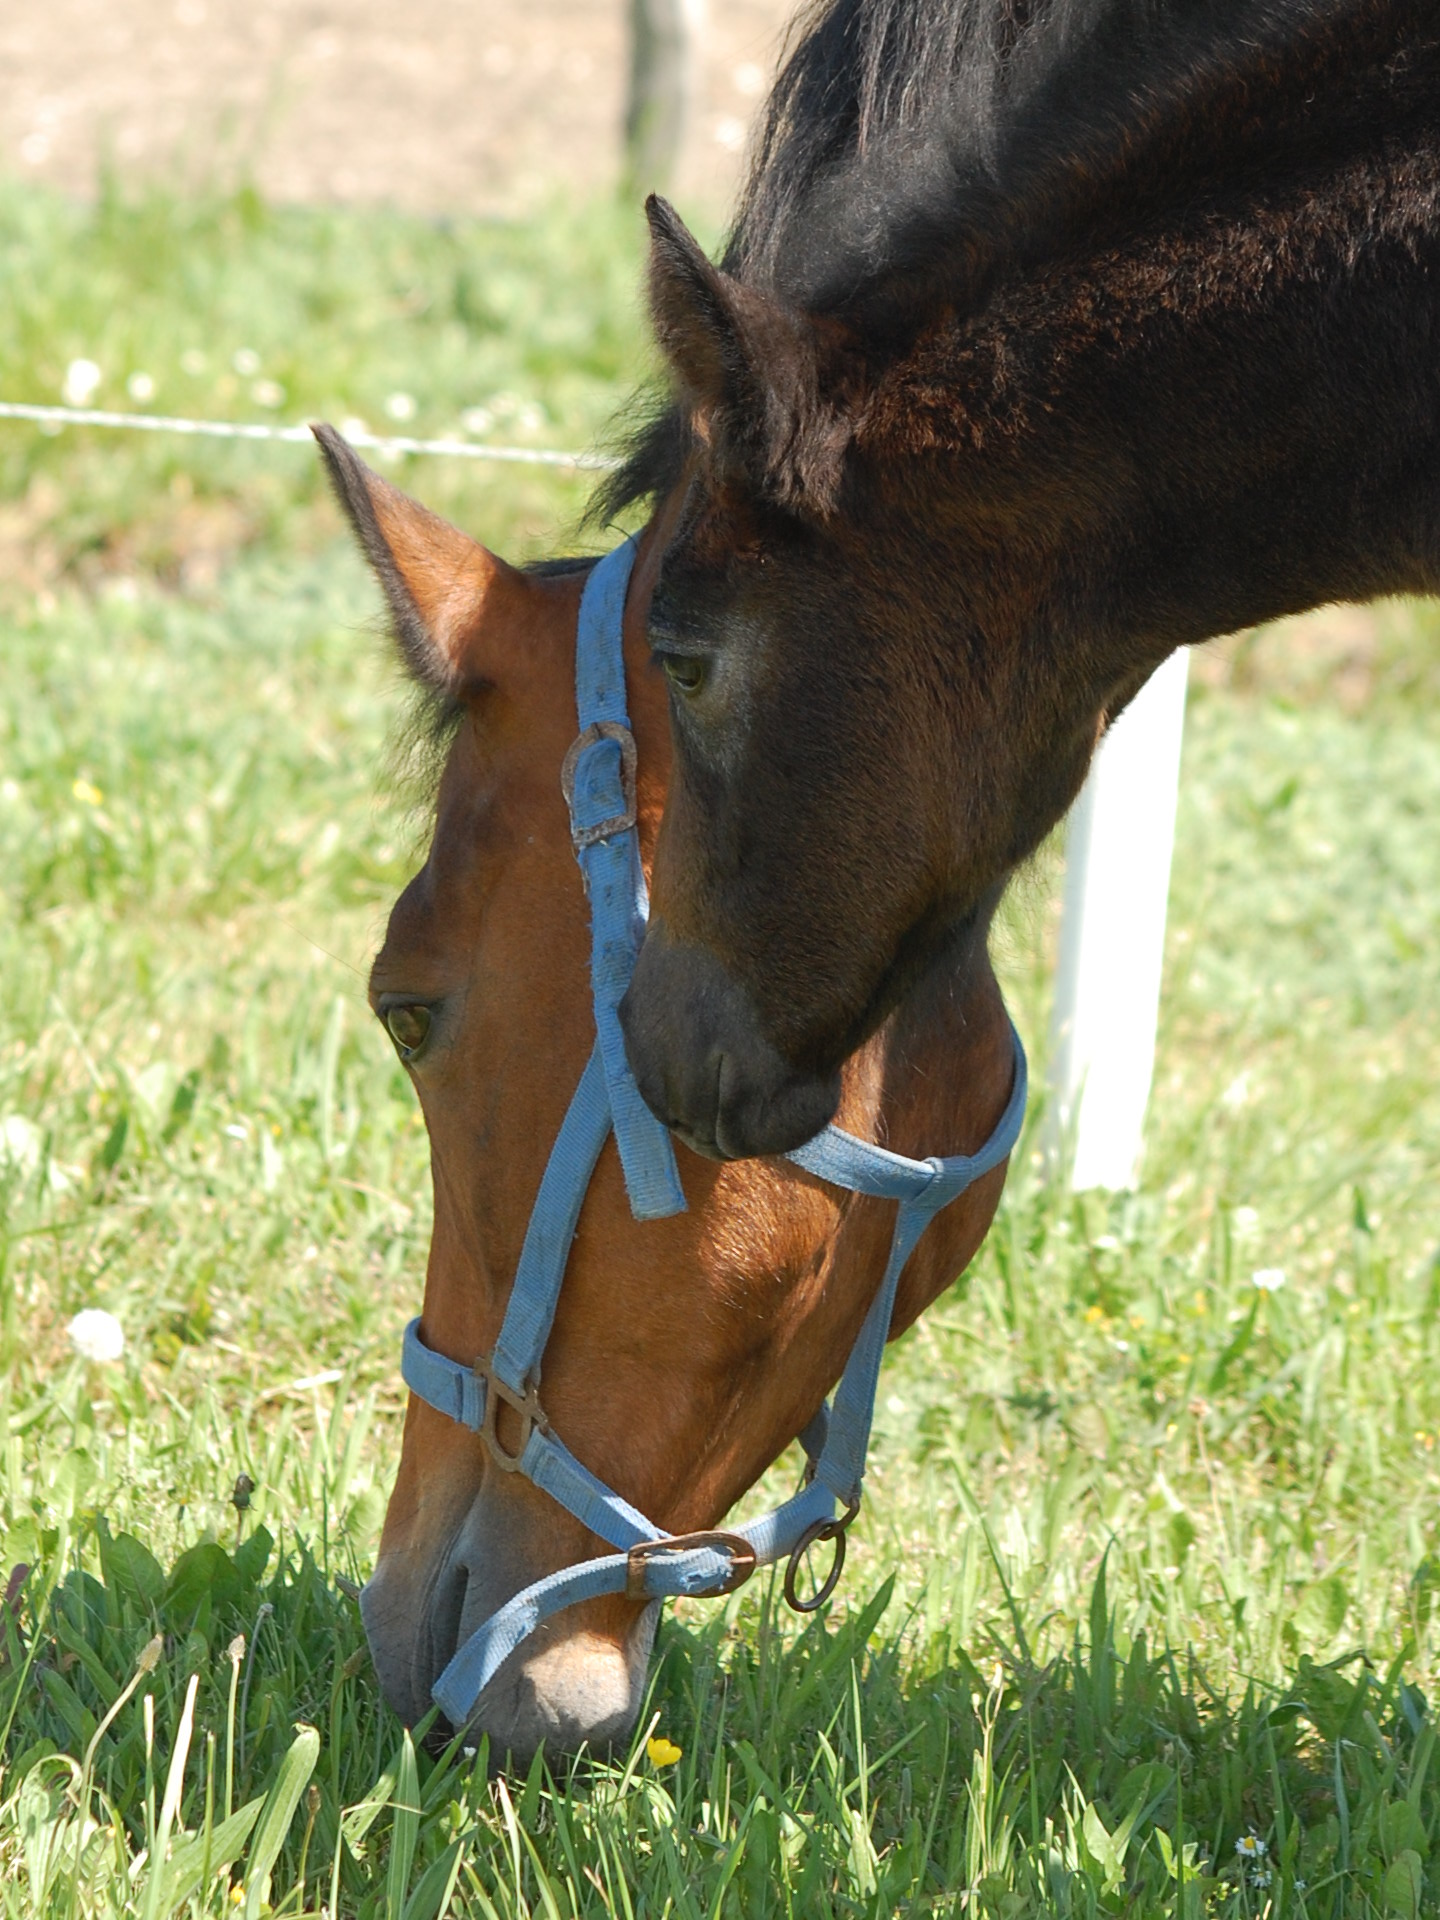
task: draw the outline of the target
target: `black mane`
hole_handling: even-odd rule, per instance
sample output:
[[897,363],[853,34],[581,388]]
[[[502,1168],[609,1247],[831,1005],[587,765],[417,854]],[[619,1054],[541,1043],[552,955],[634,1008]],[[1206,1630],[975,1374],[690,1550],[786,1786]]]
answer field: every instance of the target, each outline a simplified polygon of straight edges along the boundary
[[[997,280],[1070,251],[1083,255],[1179,206],[1229,197],[1273,176],[1278,162],[1319,161],[1338,145],[1379,138],[1426,102],[1408,98],[1403,68],[1386,54],[1403,19],[1410,39],[1440,31],[1436,0],[1058,0],[816,0],[803,14],[767,107],[753,164],[722,265],[797,310],[846,322],[872,363],[894,358],[939,313],[974,314]],[[605,484],[596,506],[605,515],[665,491],[683,459],[684,426],[669,407],[634,431],[621,469]]]

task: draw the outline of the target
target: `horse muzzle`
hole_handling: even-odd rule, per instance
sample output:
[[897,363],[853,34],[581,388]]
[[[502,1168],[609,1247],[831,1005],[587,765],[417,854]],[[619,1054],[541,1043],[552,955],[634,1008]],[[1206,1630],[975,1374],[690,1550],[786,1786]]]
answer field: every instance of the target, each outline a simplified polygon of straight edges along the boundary
[[[435,1679],[470,1633],[533,1578],[551,1569],[556,1533],[548,1507],[522,1486],[496,1485],[492,1474],[446,1542],[414,1537],[382,1556],[361,1594],[361,1609],[372,1658],[387,1702],[412,1727],[429,1711]],[[580,1606],[547,1622],[510,1654],[476,1700],[465,1723],[471,1740],[488,1734],[493,1765],[527,1763],[543,1742],[550,1754],[606,1750],[630,1737],[641,1705],[659,1609],[655,1602],[639,1608],[622,1600]],[[585,1551],[578,1537],[572,1552]]]
[[661,920],[652,919],[620,1012],[630,1067],[646,1104],[689,1148],[713,1159],[726,1160],[786,1153],[812,1139],[834,1116],[840,1097],[839,1071],[814,1076],[797,1070],[766,1039],[748,994],[706,950],[672,939]]

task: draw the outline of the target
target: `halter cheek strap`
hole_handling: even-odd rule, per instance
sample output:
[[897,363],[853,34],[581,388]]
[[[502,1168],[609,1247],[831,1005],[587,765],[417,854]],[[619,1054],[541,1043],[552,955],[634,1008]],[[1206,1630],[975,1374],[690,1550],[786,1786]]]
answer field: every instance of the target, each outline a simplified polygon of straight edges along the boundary
[[[597,564],[585,583],[577,639],[577,701],[581,732],[565,761],[563,784],[592,913],[592,983],[597,1039],[544,1170],[494,1354],[468,1368],[427,1348],[413,1320],[403,1336],[402,1375],[413,1394],[484,1437],[498,1467],[523,1473],[615,1551],[554,1572],[520,1592],[470,1636],[440,1675],[432,1695],[454,1726],[463,1725],[504,1660],[551,1614],[584,1600],[615,1592],[646,1599],[731,1592],[758,1566],[788,1558],[787,1595],[798,1606],[793,1580],[800,1555],[819,1538],[836,1541],[836,1560],[818,1598],[830,1592],[843,1559],[844,1532],[859,1506],[878,1378],[901,1272],[924,1230],[939,1211],[1010,1155],[1024,1119],[1027,1079],[1025,1052],[1012,1026],[1014,1077],[1006,1108],[988,1141],[975,1155],[912,1161],[830,1126],[787,1157],[809,1173],[849,1190],[899,1202],[886,1270],[833,1397],[800,1437],[810,1463],[803,1488],[780,1508],[738,1528],[677,1536],[667,1534],[586,1469],[549,1426],[538,1399],[540,1369],[584,1198],[606,1136],[614,1128],[633,1216],[663,1218],[686,1207],[669,1134],[645,1106],[626,1061],[618,1013],[643,936],[648,907],[635,825],[634,744],[625,707],[622,618],[635,547],[628,541]],[[501,1440],[497,1416],[503,1404],[518,1416],[520,1438],[511,1450]]]

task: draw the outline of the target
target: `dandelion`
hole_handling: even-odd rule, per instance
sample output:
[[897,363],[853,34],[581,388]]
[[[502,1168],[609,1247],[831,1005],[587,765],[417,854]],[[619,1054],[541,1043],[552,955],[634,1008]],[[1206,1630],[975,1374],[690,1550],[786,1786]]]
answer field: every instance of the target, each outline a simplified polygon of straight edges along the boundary
[[1256,1289],[1268,1293],[1275,1293],[1286,1284],[1286,1275],[1283,1269],[1273,1267],[1256,1270],[1252,1276],[1252,1282]]
[[259,373],[261,365],[260,354],[247,346],[236,350],[232,358],[232,366],[235,373],[243,378],[251,378]]
[[286,390],[279,382],[266,378],[254,380],[250,388],[250,395],[255,404],[268,409],[277,409],[283,405],[286,397]]
[[71,361],[67,368],[61,390],[65,404],[76,407],[84,407],[88,405],[102,381],[102,371],[96,362],[87,358],[78,358]]
[[124,1330],[119,1320],[107,1310],[91,1308],[78,1312],[69,1323],[68,1334],[72,1345],[80,1357],[96,1365],[112,1364],[122,1356],[125,1343]]
[[682,1757],[683,1749],[663,1736],[656,1735],[649,1738],[646,1743],[648,1756],[652,1764],[657,1767],[673,1765]]
[[101,806],[104,798],[103,792],[83,777],[75,779],[72,783],[72,795],[83,804],[93,807]]
[[412,421],[417,413],[417,404],[413,396],[403,391],[395,391],[388,395],[383,403],[385,412],[391,420],[401,423]]
[[154,398],[156,391],[156,381],[148,372],[136,371],[129,376],[126,383],[128,393],[131,399],[138,404],[146,404]]

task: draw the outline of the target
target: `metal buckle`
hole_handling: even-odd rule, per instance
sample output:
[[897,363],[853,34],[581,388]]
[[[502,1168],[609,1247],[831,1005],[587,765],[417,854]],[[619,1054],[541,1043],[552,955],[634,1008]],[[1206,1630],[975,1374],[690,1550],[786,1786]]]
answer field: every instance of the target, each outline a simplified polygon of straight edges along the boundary
[[729,1552],[731,1567],[722,1584],[697,1597],[719,1597],[733,1592],[751,1576],[756,1566],[756,1552],[749,1542],[737,1534],[721,1530],[711,1530],[664,1537],[658,1540],[637,1543],[627,1551],[626,1594],[632,1598],[648,1598],[644,1585],[644,1569],[647,1561],[662,1553],[679,1552],[709,1547]]
[[[803,1614],[813,1613],[828,1600],[836,1589],[845,1564],[848,1530],[860,1508],[859,1496],[848,1502],[844,1515],[812,1523],[792,1550],[787,1564],[783,1585],[784,1598],[793,1611]],[[803,1558],[814,1545],[834,1541],[834,1556],[827,1577],[812,1594],[803,1599],[797,1594],[796,1585]]]
[[[634,828],[636,821],[637,750],[633,735],[627,727],[614,722],[600,721],[586,726],[567,751],[561,768],[561,787],[571,818],[571,838],[576,852],[616,834]],[[574,789],[576,768],[580,757],[588,748],[604,740],[613,740],[620,747],[622,784],[625,812],[603,819],[593,826],[577,827],[574,822]]]
[[[518,1471],[532,1432],[537,1429],[548,1434],[549,1426],[538,1398],[538,1381],[527,1381],[524,1392],[518,1394],[494,1372],[494,1354],[487,1360],[477,1360],[473,1370],[484,1386],[485,1400],[481,1435],[496,1465],[506,1472]],[[498,1435],[498,1412],[502,1402],[516,1412],[521,1422],[521,1438],[513,1454],[505,1448]]]

